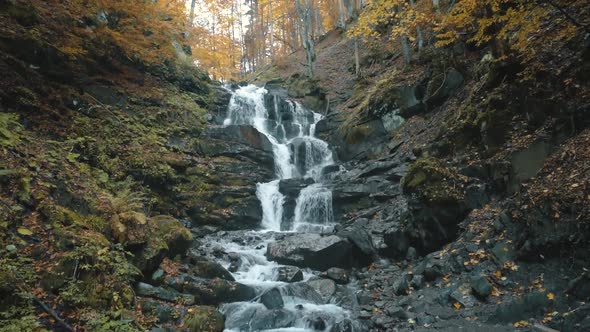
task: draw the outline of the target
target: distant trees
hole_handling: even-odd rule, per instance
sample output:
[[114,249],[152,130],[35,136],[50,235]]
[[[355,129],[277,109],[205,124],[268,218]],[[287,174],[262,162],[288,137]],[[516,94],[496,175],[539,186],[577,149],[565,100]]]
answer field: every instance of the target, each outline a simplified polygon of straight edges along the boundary
[[[305,49],[307,74],[312,77],[316,40],[337,25],[341,15],[346,20],[350,19],[349,13],[354,12],[349,8],[358,4],[360,0],[196,0],[196,6],[208,11],[207,20],[194,23],[201,29],[201,37],[193,40],[198,54],[199,63],[217,77],[237,77],[256,70],[270,63],[275,59],[292,53],[299,49]],[[230,71],[220,69],[220,64],[229,64]],[[343,11],[339,13],[337,9],[339,1],[343,3]],[[213,26],[213,21],[218,22]]]
[[[461,41],[481,46],[490,45],[497,58],[510,54],[524,58],[531,57],[547,43],[574,35],[574,29],[589,29],[576,21],[570,13],[581,10],[587,4],[582,0],[459,0],[373,0],[361,14],[356,25],[350,31],[350,36],[363,38],[366,42],[381,42],[384,37],[399,44],[399,49],[408,65],[411,61],[413,49],[420,51],[426,44],[431,43],[439,47],[443,47]],[[561,29],[552,29],[552,33],[539,33],[541,28],[550,22],[561,25]],[[562,16],[556,19],[549,14],[561,12]],[[568,11],[563,8],[580,8]]]

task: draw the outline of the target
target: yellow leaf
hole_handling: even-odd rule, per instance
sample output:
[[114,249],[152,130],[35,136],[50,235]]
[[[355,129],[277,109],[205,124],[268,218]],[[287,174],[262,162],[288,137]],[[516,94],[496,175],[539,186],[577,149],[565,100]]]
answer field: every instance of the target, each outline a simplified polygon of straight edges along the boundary
[[517,322],[516,322],[512,325],[517,328],[522,327],[526,327],[530,326],[530,323],[526,321],[522,320]]
[[30,236],[34,233],[32,231],[26,228],[21,227],[17,229],[17,232],[21,235],[26,236]]
[[546,295],[549,300],[554,300],[555,296],[553,293],[549,293]]
[[454,308],[458,310],[461,309],[462,305],[458,302],[455,302],[453,305]]

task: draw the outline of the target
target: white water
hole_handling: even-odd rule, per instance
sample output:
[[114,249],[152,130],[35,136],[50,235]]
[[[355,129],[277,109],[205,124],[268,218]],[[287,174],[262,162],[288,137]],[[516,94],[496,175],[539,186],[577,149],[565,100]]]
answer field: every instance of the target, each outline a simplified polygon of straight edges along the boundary
[[321,184],[316,183],[305,188],[301,191],[296,203],[293,227],[295,231],[302,232],[324,232],[330,229],[333,225],[332,192]]
[[[283,205],[285,198],[279,190],[281,180],[295,178],[311,178],[316,182],[302,189],[296,201],[293,224],[288,231],[303,232],[324,232],[333,226],[332,193],[329,188],[321,184],[321,170],[326,166],[334,164],[332,153],[327,143],[314,137],[317,123],[322,119],[321,115],[307,110],[298,103],[290,101],[285,102],[274,96],[270,110],[265,107],[265,96],[268,90],[251,85],[238,89],[232,96],[224,125],[251,125],[268,138],[272,145],[275,167],[275,178],[266,183],[257,183],[256,197],[260,200],[263,213],[261,224],[263,230],[247,233],[255,238],[261,237],[253,244],[239,244],[216,237],[210,244],[221,248],[226,252],[235,253],[239,258],[239,265],[233,275],[236,281],[254,287],[258,294],[277,286],[281,292],[285,310],[296,318],[288,328],[272,328],[265,331],[313,331],[310,321],[319,317],[326,323],[328,332],[334,324],[350,318],[349,312],[334,304],[319,304],[299,296],[288,295],[285,290],[292,284],[277,281],[279,264],[268,261],[265,255],[267,245],[274,240],[275,232],[283,231]],[[253,330],[252,326],[244,327],[244,322],[251,323],[255,313],[268,310],[263,304],[256,302],[240,302],[225,304],[221,309],[226,317],[226,331]],[[304,282],[314,275],[308,270],[304,270]],[[226,268],[230,268],[230,261],[220,261]]]
[[279,179],[266,183],[257,183],[257,196],[261,203],[263,212],[262,227],[267,230],[277,231],[281,231],[281,226],[283,211],[284,196],[279,191]]

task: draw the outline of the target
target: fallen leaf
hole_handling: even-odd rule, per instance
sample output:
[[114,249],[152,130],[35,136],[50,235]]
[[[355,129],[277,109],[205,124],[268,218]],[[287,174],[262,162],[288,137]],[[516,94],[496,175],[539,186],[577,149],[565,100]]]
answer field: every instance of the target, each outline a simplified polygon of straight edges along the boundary
[[453,305],[454,308],[458,310],[461,309],[462,305],[458,302],[455,302]]
[[546,295],[549,300],[554,300],[555,296],[553,293],[549,293]]
[[26,228],[21,227],[17,229],[17,232],[21,235],[26,236],[30,236],[34,233],[32,231]]

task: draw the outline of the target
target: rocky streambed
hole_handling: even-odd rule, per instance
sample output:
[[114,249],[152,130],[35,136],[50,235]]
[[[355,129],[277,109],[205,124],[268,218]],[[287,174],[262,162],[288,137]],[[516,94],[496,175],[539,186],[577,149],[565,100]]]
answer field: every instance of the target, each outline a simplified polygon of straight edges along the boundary
[[[236,185],[227,185],[218,195],[233,200],[229,208],[214,212],[215,220],[203,220],[203,225],[192,229],[195,240],[185,260],[173,271],[156,270],[149,284],[141,284],[137,292],[147,300],[158,299],[156,306],[165,321],[168,308],[163,301],[204,304],[188,314],[215,330],[246,331],[409,331],[513,331],[515,322],[533,329],[534,323],[527,320],[564,307],[565,303],[553,300],[550,292],[568,288],[572,294],[586,294],[584,276],[569,287],[560,270],[564,269],[560,262],[515,263],[520,254],[515,239],[522,228],[512,222],[509,212],[511,202],[492,207],[488,204],[498,196],[498,187],[511,185],[505,164],[495,163],[482,168],[472,165],[459,169],[433,158],[416,158],[415,152],[399,148],[405,142],[380,137],[383,131],[375,130],[373,136],[357,145],[341,146],[344,139],[335,138],[335,117],[319,115],[286,98],[282,92],[247,86],[228,93],[229,108],[216,117],[199,149],[213,155],[230,157],[233,161],[222,167]],[[570,331],[579,325],[588,309],[580,310],[558,319]],[[365,153],[351,157],[347,152],[363,150],[373,153],[379,149],[380,158],[368,158]],[[518,168],[529,167],[525,159],[524,164],[507,165]],[[530,291],[523,291],[522,286],[537,285]],[[488,173],[493,185],[480,175]],[[330,145],[317,137],[325,138],[336,145]],[[555,270],[545,271],[546,266],[553,266]]]

